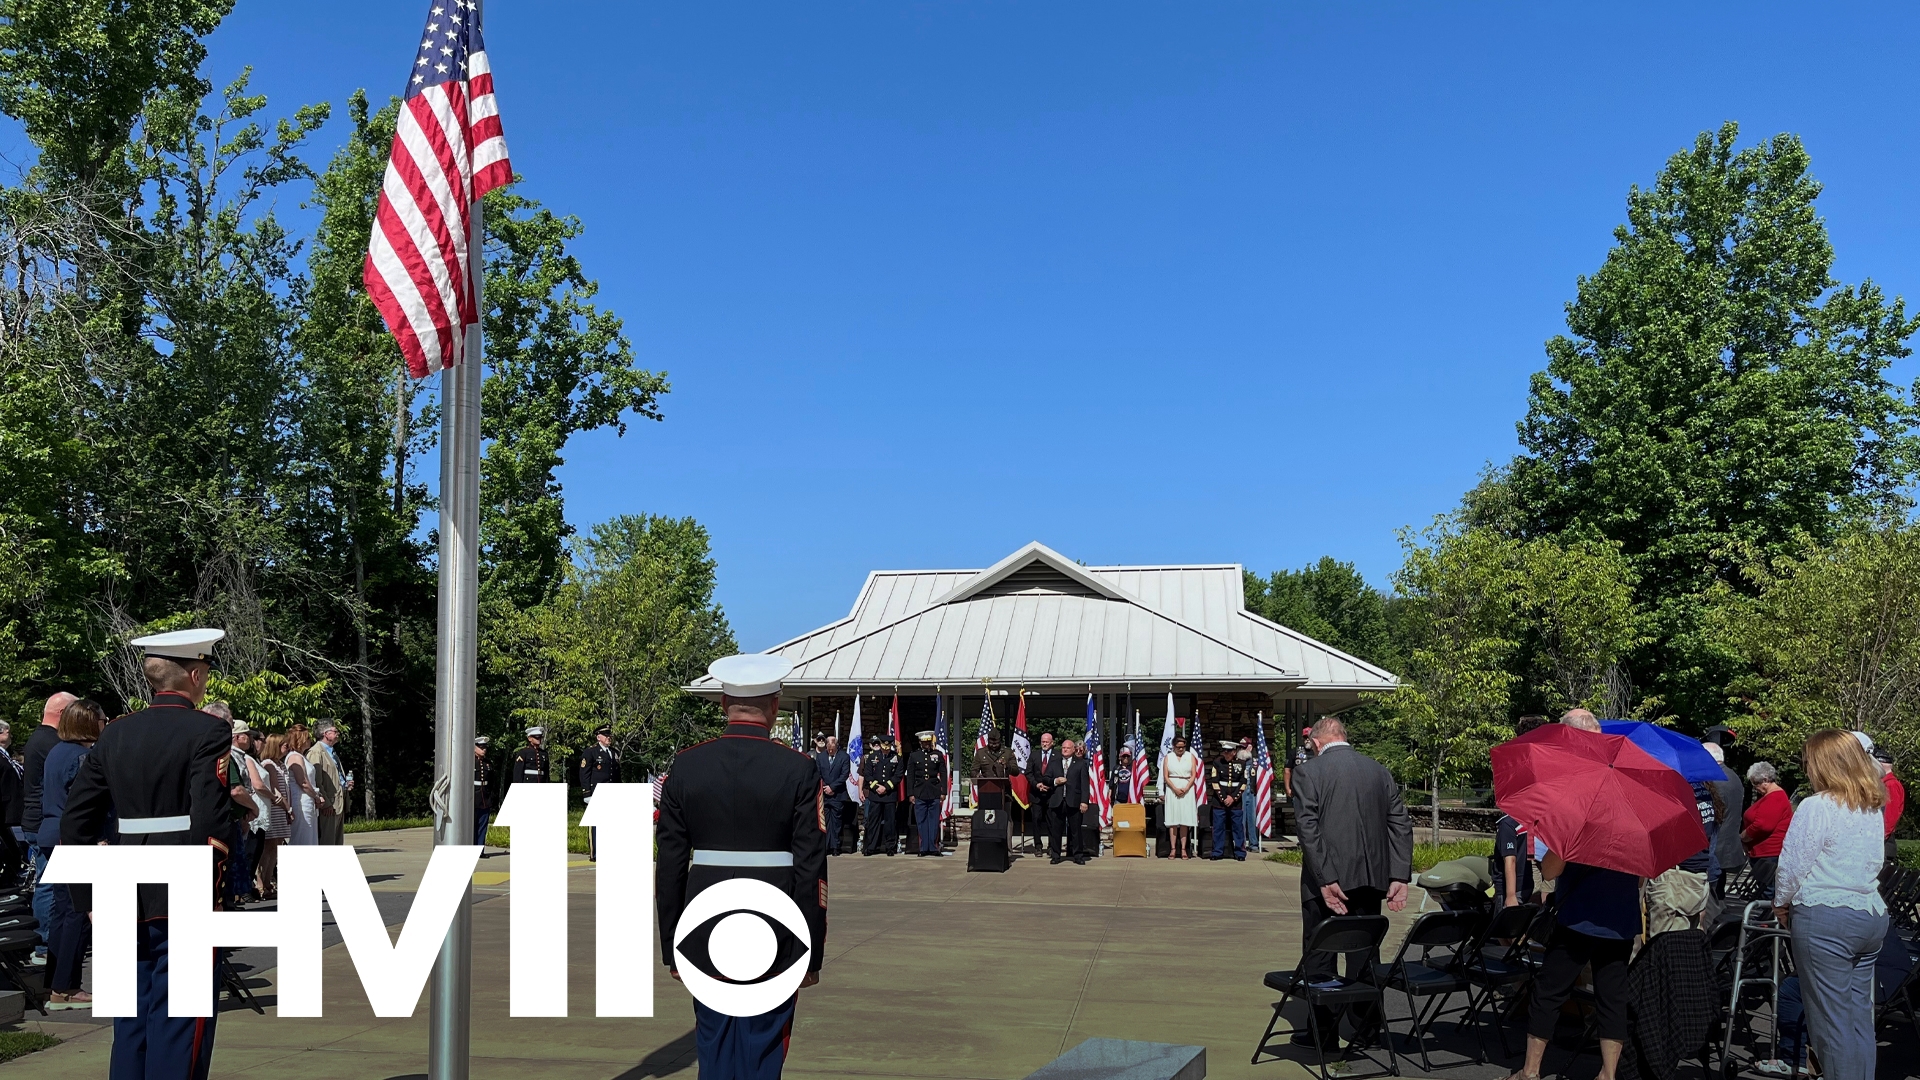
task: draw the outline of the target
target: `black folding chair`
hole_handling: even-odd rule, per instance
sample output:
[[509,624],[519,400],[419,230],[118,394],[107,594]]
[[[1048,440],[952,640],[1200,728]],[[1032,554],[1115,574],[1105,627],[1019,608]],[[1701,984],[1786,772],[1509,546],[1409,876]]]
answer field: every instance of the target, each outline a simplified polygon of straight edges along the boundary
[[[1383,986],[1380,980],[1379,947],[1390,925],[1387,917],[1379,915],[1332,916],[1316,928],[1295,970],[1267,972],[1263,984],[1283,994],[1273,1007],[1273,1013],[1251,1060],[1258,1065],[1263,1054],[1280,1055],[1269,1045],[1275,1036],[1299,1033],[1299,1027],[1290,1025],[1286,1031],[1275,1031],[1287,1003],[1295,997],[1305,1000],[1309,1009],[1309,1032],[1319,1054],[1318,1068],[1321,1080],[1329,1080],[1326,1065],[1329,1042],[1337,1046],[1337,1032],[1320,1031],[1319,1009],[1373,1002],[1380,1022],[1374,1027],[1387,1051],[1391,1075],[1400,1075],[1391,1039],[1386,1036]],[[1317,955],[1331,955],[1337,965],[1342,954],[1366,952],[1366,962],[1348,977],[1309,982],[1304,978],[1309,959]],[[1357,1041],[1347,1049],[1357,1050],[1378,1064]]]
[[1903,980],[1883,997],[1877,1008],[1875,1018],[1876,1029],[1890,1018],[1896,1010],[1902,1011],[1913,1025],[1916,1037],[1920,1039],[1920,1010],[1916,1010],[1916,995],[1920,993],[1920,954],[1906,935],[1895,933],[1893,937],[1900,947],[1906,950],[1909,967]]
[[[1483,925],[1484,919],[1479,913],[1449,910],[1424,914],[1410,927],[1393,962],[1382,966],[1377,978],[1386,988],[1402,992],[1406,997],[1412,1023],[1408,1034],[1419,1050],[1423,1071],[1433,1071],[1424,1037],[1433,1019],[1425,1014],[1432,1009],[1437,1017],[1452,994],[1471,989],[1458,970],[1462,950]],[[1432,955],[1435,949],[1450,950],[1437,959]],[[1415,948],[1419,950],[1417,959],[1409,957]],[[1415,998],[1425,999],[1416,1006]]]
[[1503,1050],[1510,1056],[1499,1008],[1501,992],[1516,993],[1518,987],[1532,979],[1535,970],[1528,958],[1530,947],[1528,931],[1541,910],[1539,905],[1529,903],[1505,907],[1496,913],[1463,957],[1458,973],[1471,985],[1465,1021],[1475,1028],[1479,1063],[1485,1063],[1484,1023],[1481,1012],[1490,1006],[1494,1008],[1493,1023],[1499,1034]]
[[26,1005],[46,1016],[48,998],[44,970],[31,964],[30,957],[39,944],[37,922],[27,910],[0,914],[0,972],[23,994]]

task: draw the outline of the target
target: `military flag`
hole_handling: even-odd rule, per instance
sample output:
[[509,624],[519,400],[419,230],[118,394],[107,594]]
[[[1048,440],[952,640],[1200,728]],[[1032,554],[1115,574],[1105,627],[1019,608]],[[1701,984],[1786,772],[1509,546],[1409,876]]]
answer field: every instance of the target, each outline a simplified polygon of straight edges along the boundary
[[1030,759],[1031,745],[1028,733],[1024,689],[1020,693],[1012,742],[1015,761],[1015,767],[1010,778],[1010,790],[1018,804],[1024,809],[1030,807],[1028,781],[1026,775]]
[[[1173,694],[1169,691],[1167,698],[1165,718],[1157,762],[1157,771],[1164,786],[1166,773],[1166,758],[1172,754],[1177,731]],[[1162,788],[1162,799],[1166,798],[1167,792]]]
[[847,786],[849,795],[855,804],[863,804],[865,799],[861,771],[861,761],[864,751],[860,695],[856,693],[852,712],[851,733],[848,749],[851,766]]

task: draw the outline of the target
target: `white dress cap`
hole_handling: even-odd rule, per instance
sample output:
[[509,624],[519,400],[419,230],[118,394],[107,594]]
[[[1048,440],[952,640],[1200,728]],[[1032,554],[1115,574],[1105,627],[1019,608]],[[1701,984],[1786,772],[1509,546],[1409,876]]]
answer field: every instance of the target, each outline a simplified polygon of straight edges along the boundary
[[767,654],[738,654],[716,660],[708,667],[708,674],[721,683],[723,691],[727,696],[735,698],[758,698],[776,694],[781,690],[784,679],[792,672],[793,666],[787,659]]
[[146,656],[182,660],[210,660],[213,646],[225,637],[226,631],[218,629],[196,628],[134,638],[130,644],[143,650]]

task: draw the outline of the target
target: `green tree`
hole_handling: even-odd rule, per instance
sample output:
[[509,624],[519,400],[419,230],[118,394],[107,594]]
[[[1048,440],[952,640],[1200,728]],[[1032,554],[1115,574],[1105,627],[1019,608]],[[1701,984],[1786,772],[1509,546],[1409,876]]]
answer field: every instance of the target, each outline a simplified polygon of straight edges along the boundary
[[1246,606],[1254,613],[1369,662],[1390,668],[1398,657],[1387,597],[1364,580],[1352,563],[1338,561],[1329,556],[1297,571],[1274,571],[1265,581],[1248,572],[1244,580]]
[[1782,555],[1802,536],[1829,541],[1850,521],[1904,508],[1919,449],[1913,395],[1886,380],[1887,366],[1906,355],[1916,321],[1870,282],[1847,286],[1832,277],[1833,249],[1814,205],[1820,190],[1800,140],[1787,134],[1737,150],[1737,128],[1729,123],[1671,158],[1650,189],[1632,189],[1615,245],[1596,274],[1581,278],[1567,312],[1568,334],[1547,342],[1548,368],[1532,379],[1528,416],[1518,427],[1525,452],[1510,466],[1511,500],[1481,498],[1482,507],[1506,508],[1529,535],[1592,534],[1617,542],[1636,573],[1637,603],[1650,614],[1649,641],[1632,659],[1658,706],[1704,726],[1726,716],[1725,687],[1737,669],[1704,629],[1708,593],[1716,584],[1747,589],[1737,554]]
[[1633,689],[1622,673],[1620,660],[1647,640],[1641,629],[1643,621],[1633,599],[1634,571],[1616,544],[1602,540],[1571,540],[1563,544],[1547,537],[1524,543],[1518,550],[1520,590],[1516,605],[1520,651],[1537,707],[1551,715],[1579,705],[1609,717],[1627,717],[1633,710]]
[[1803,742],[1815,730],[1832,727],[1862,730],[1903,760],[1920,750],[1920,526],[1898,522],[1850,530],[1830,545],[1811,547],[1748,567],[1754,596],[1726,585],[1715,591],[1714,629],[1751,671],[1732,685],[1732,703],[1754,722],[1738,726],[1752,751],[1790,769],[1797,767]]

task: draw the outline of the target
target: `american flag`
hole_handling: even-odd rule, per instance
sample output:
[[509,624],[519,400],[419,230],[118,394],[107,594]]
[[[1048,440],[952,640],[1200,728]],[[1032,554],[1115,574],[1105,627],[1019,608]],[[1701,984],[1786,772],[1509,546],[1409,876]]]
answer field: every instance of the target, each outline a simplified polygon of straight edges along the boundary
[[498,113],[489,61],[483,44],[477,3],[466,0],[431,0],[425,29],[400,110],[362,275],[370,297],[394,335],[414,377],[422,377],[462,361],[466,327],[480,320],[468,246],[475,203],[485,194],[513,179]]
[[946,758],[949,764],[946,772],[944,794],[940,809],[940,819],[945,822],[953,812],[953,793],[951,761],[948,727],[944,713],[944,697],[937,694],[936,699],[935,745]]
[[1270,834],[1272,826],[1274,770],[1267,740],[1264,734],[1263,714],[1256,714],[1255,771],[1256,827],[1254,848],[1258,851],[1258,843]]
[[1093,693],[1089,693],[1087,704],[1086,750],[1089,763],[1090,782],[1093,788],[1094,801],[1099,813],[1100,826],[1105,829],[1112,826],[1112,805],[1111,792],[1106,779],[1103,743],[1097,718]]
[[[983,707],[979,722],[979,728],[974,749],[977,752],[988,745],[989,733],[997,726],[991,708],[991,692],[990,687],[983,687]],[[970,805],[978,808],[980,801],[977,783],[970,786]]]
[[1134,728],[1131,740],[1131,747],[1133,754],[1133,766],[1131,778],[1131,788],[1128,801],[1132,803],[1144,803],[1145,790],[1151,779],[1151,774],[1140,727],[1140,719],[1137,711],[1134,720]]

